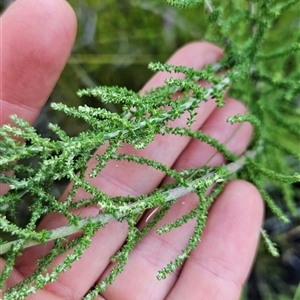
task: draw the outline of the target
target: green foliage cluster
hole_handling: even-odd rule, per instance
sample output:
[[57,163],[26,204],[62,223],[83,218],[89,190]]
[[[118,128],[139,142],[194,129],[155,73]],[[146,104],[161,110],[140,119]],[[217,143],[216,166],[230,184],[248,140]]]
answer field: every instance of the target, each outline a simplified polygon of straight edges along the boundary
[[[189,254],[199,243],[206,220],[209,207],[221,192],[226,182],[233,177],[247,179],[257,187],[270,210],[282,221],[289,222],[286,212],[296,213],[292,184],[300,181],[300,175],[296,172],[300,161],[299,144],[299,98],[300,84],[299,29],[297,25],[297,0],[281,1],[244,1],[174,0],[167,3],[179,8],[192,8],[205,11],[208,27],[205,38],[224,48],[225,56],[217,65],[209,65],[202,70],[151,62],[148,68],[153,71],[163,71],[185,74],[183,79],[169,78],[162,87],[154,88],[143,96],[126,88],[103,86],[83,89],[78,92],[79,97],[98,97],[107,108],[112,104],[122,107],[122,113],[111,112],[105,108],[86,106],[72,107],[59,103],[52,103],[52,108],[74,118],[82,119],[88,125],[86,130],[75,136],[70,136],[57,124],[48,125],[55,138],[42,137],[26,122],[16,116],[11,116],[15,126],[5,125],[0,128],[0,183],[10,185],[10,191],[0,198],[0,230],[9,234],[11,241],[1,240],[0,253],[5,255],[7,262],[0,278],[0,285],[4,285],[14,265],[14,261],[24,248],[51,240],[55,241],[51,252],[37,262],[38,268],[31,276],[7,292],[3,299],[20,299],[54,281],[78,259],[89,246],[92,236],[111,220],[126,221],[129,229],[126,243],[112,259],[117,263],[108,276],[87,295],[85,299],[91,299],[110,284],[123,269],[133,248],[159,221],[178,198],[189,193],[195,193],[199,199],[197,207],[173,222],[157,229],[158,234],[162,234],[180,226],[192,218],[198,221],[187,246],[178,257],[158,273],[157,279],[163,279],[187,258]],[[201,102],[213,98],[220,108],[224,103],[223,95],[230,85],[230,94],[245,101],[250,114],[232,116],[227,122],[236,123],[250,122],[256,131],[249,149],[242,157],[238,157],[216,140],[200,131],[190,129],[196,114],[195,110]],[[206,142],[225,156],[228,165],[176,171],[162,164],[136,155],[129,156],[117,153],[117,149],[124,143],[133,145],[137,150],[144,148],[153,141],[154,136],[166,134],[180,135]],[[137,197],[111,197],[95,187],[86,180],[86,176],[96,177],[111,160],[117,161],[121,160],[142,164],[161,171],[173,179],[173,183],[162,187],[150,194]],[[67,218],[69,225],[54,230],[35,232],[37,223],[45,215],[53,212],[59,213]],[[15,214],[25,195],[31,198],[31,213],[29,221],[24,227],[18,226]],[[62,203],[50,192],[55,182],[66,179],[73,185]],[[158,206],[162,207],[141,231],[136,228],[136,219],[144,210]],[[95,217],[85,218],[75,213],[75,209],[95,205],[99,207],[99,214]],[[279,188],[282,192],[284,205],[276,203],[267,190],[266,186]],[[45,272],[55,257],[70,249],[74,250],[49,273]],[[186,126],[173,128],[168,124],[187,112],[189,116]],[[278,254],[266,231],[261,232],[271,253]],[[286,32],[284,45],[274,39],[275,33],[271,31]],[[86,191],[89,197],[73,202],[74,197],[79,189]],[[94,156],[98,164],[87,174],[86,162]],[[83,233],[66,245],[64,238],[76,232]],[[102,155],[93,155],[96,148],[108,145]],[[197,83],[200,79],[210,82],[210,87],[200,87]],[[38,162],[38,168],[25,162],[34,157]],[[214,189],[209,196],[205,195],[207,188],[214,185]],[[181,92],[182,96],[174,101],[174,92]],[[288,24],[286,14],[290,16]]]

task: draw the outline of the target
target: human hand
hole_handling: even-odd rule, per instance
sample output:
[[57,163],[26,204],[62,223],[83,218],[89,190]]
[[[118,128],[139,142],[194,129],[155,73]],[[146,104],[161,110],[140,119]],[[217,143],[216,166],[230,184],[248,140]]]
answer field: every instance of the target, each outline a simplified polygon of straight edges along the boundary
[[[165,235],[159,236],[153,232],[143,239],[132,253],[128,264],[112,285],[102,295],[106,299],[238,299],[244,282],[250,269],[256,249],[263,213],[262,202],[258,192],[251,184],[238,180],[230,182],[210,210],[206,228],[201,242],[181,268],[161,282],[156,279],[157,271],[177,256],[186,245],[193,230],[193,221]],[[72,10],[66,2],[61,0],[18,0],[11,5],[1,18],[1,33],[2,37],[1,50],[1,124],[9,123],[9,115],[16,114],[32,123],[50,94],[67,60],[74,42],[76,29],[76,19]],[[126,240],[127,223],[111,222],[96,234],[90,247],[79,261],[54,283],[49,284],[35,295],[30,295],[27,299],[81,299],[98,280],[103,279],[111,267],[110,259]],[[205,164],[216,165],[224,162],[224,158],[206,144],[174,136],[157,137],[146,149],[138,151],[143,155],[178,169],[199,167]],[[227,142],[228,149],[239,155],[243,153],[251,137],[251,128],[249,124],[233,125],[226,123],[227,117],[240,113],[245,113],[246,109],[239,101],[228,98],[223,109],[217,109],[214,100],[201,104],[194,127],[202,130],[222,142]],[[113,163],[109,164],[97,178],[93,179],[93,184],[110,195],[129,195],[136,196],[151,192],[160,184],[167,182],[162,173],[140,165],[133,167],[127,163],[118,163],[118,169]],[[221,50],[211,44],[198,42],[187,45],[176,52],[170,59],[169,63],[201,68],[206,64],[216,62],[222,55]],[[7,287],[13,286],[31,274],[36,266],[35,261],[49,251],[49,246],[42,245],[26,249],[23,254],[17,261],[15,270],[7,283]],[[196,199],[190,196],[175,204],[162,221],[168,222],[188,211],[195,205]],[[43,220],[39,227],[51,229],[63,225],[63,220],[52,214]],[[168,74],[158,73],[145,86],[142,92],[153,87],[162,85]],[[89,208],[79,212],[83,215],[95,215],[97,209]],[[123,152],[131,154],[134,150],[130,146],[124,145]],[[140,228],[144,226],[147,214],[137,224]],[[174,125],[184,124],[185,120],[179,119]],[[63,257],[58,257],[52,266],[62,261]],[[0,267],[3,268],[4,261],[0,260]],[[94,164],[91,160],[89,168]]]

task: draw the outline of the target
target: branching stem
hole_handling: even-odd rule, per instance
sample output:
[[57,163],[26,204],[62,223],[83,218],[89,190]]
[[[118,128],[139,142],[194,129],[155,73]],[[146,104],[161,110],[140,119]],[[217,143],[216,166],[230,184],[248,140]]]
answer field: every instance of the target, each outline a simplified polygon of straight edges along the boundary
[[[115,215],[102,213],[94,217],[85,218],[79,221],[77,225],[70,225],[61,227],[48,232],[49,236],[45,243],[59,238],[63,238],[82,231],[82,228],[90,222],[99,224],[99,225],[104,227],[107,223],[113,220],[122,220],[130,214],[139,214],[143,212],[142,206],[151,200],[151,195],[138,203],[129,204],[120,208],[121,213],[116,213]],[[227,179],[222,177],[215,172],[211,172],[203,176],[190,182],[187,187],[180,186],[167,191],[163,192],[164,200],[166,203],[177,199],[188,194],[195,192],[197,189],[200,181],[212,181],[212,184]],[[257,151],[248,151],[236,161],[225,165],[227,175],[226,177],[235,173],[245,165],[248,158],[252,158],[256,155]],[[0,245],[0,255],[1,255],[9,251],[12,247],[20,242],[19,239]],[[39,242],[31,240],[24,241],[23,247],[26,248],[39,244]]]

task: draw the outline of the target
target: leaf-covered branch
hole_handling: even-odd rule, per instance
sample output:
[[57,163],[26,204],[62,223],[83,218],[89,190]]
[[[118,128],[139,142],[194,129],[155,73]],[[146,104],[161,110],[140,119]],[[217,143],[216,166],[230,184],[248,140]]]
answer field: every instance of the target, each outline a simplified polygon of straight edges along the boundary
[[[299,121],[300,116],[299,103],[300,80],[299,34],[294,25],[297,20],[297,1],[259,1],[167,0],[174,8],[194,8],[197,13],[196,24],[200,13],[206,16],[205,39],[215,43],[224,49],[224,56],[216,65],[209,65],[201,70],[188,67],[152,62],[148,68],[154,72],[166,72],[171,73],[164,85],[151,90],[142,95],[127,88],[102,86],[83,89],[78,92],[79,97],[97,97],[105,106],[116,105],[121,108],[120,114],[103,108],[81,105],[73,108],[61,103],[52,103],[52,109],[71,118],[83,121],[88,129],[72,137],[59,124],[48,124],[54,138],[44,137],[25,121],[16,116],[11,117],[13,125],[4,124],[0,129],[0,183],[9,187],[9,191],[0,197],[0,229],[3,234],[0,246],[0,254],[5,254],[6,264],[0,276],[1,289],[11,274],[16,257],[27,247],[53,241],[51,251],[37,262],[37,268],[33,274],[6,292],[5,299],[22,299],[58,278],[59,274],[71,267],[73,262],[79,259],[90,244],[94,234],[112,220],[126,221],[128,225],[128,236],[126,242],[113,259],[116,264],[108,276],[86,295],[86,299],[91,299],[110,284],[123,269],[133,248],[152,229],[156,227],[176,199],[193,192],[199,198],[196,207],[176,220],[157,229],[158,234],[162,234],[180,226],[192,219],[196,221],[195,229],[186,248],[172,261],[158,273],[158,279],[163,279],[187,259],[189,254],[198,244],[205,226],[209,207],[221,192],[229,178],[241,178],[252,182],[258,189],[271,212],[284,222],[289,222],[288,215],[296,211],[293,199],[293,184],[299,182],[299,148],[297,144],[300,138]],[[130,144],[138,151],[147,147],[157,135],[178,135],[210,145],[226,159],[227,165],[212,168],[205,165],[201,168],[178,171],[159,162],[137,155],[120,154],[117,150],[125,144]],[[231,123],[251,123],[254,130],[253,138],[247,152],[240,157],[228,150],[226,145],[200,130],[194,130],[193,126],[200,104],[213,99],[220,108],[226,103],[225,94],[244,101],[248,109],[248,114],[232,116],[227,121]],[[160,171],[172,179],[172,183],[161,187],[150,194],[137,197],[111,197],[93,185],[89,179],[99,176],[110,161],[123,161],[146,166]],[[66,226],[57,229],[37,231],[38,222],[46,215],[55,212],[66,219]],[[20,226],[17,221],[17,212],[26,197],[30,199],[29,207],[30,215],[27,224]],[[140,232],[135,226],[137,217],[146,210],[158,207]],[[53,193],[53,186],[63,179],[71,185],[63,200]],[[75,213],[76,208],[97,207],[98,213],[96,217],[85,218]],[[282,191],[283,205],[272,198],[268,188],[280,187]],[[51,272],[47,270],[56,257],[66,252],[69,253],[61,263],[55,266]],[[185,126],[171,128],[171,123],[188,113]],[[272,254],[279,254],[263,229],[262,235]],[[86,198],[74,200],[80,189],[86,193]],[[87,163],[92,157],[96,163],[92,170],[87,169]],[[101,155],[93,153],[99,147],[103,150]],[[278,44],[278,36],[286,40]],[[200,85],[199,81],[207,81],[205,86]],[[75,232],[77,237],[67,241]],[[173,73],[181,73],[180,80]],[[213,190],[207,196],[208,186]]]
[[[200,189],[207,188],[214,184],[216,184],[227,180],[227,177],[235,173],[244,166],[247,160],[253,158],[257,152],[249,151],[235,162],[229,164],[218,170],[210,172],[203,176],[193,181],[189,182],[187,186],[181,186],[165,191],[159,191],[155,192],[150,196],[136,201],[136,203],[126,204],[122,206],[118,206],[118,210],[116,213],[112,214],[101,213],[95,217],[83,218],[78,221],[76,225],[71,225],[58,228],[47,232],[45,230],[40,234],[44,236],[43,240],[39,239],[36,241],[28,239],[24,239],[23,246],[25,248],[50,241],[69,236],[82,230],[88,223],[95,223],[101,227],[104,227],[110,220],[122,220],[133,215],[140,215],[149,207],[153,207],[159,205],[164,205],[165,203],[173,201],[188,194],[193,193]],[[8,251],[16,244],[20,243],[20,240],[16,240],[0,245],[0,254],[6,253]],[[1,225],[2,230],[6,229],[3,222]]]

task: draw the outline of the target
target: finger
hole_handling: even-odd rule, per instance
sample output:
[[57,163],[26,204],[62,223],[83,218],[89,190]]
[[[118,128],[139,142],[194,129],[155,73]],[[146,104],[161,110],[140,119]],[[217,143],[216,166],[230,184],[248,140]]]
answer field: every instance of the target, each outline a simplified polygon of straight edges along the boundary
[[[64,298],[80,297],[91,287],[108,264],[112,255],[120,248],[126,239],[127,229],[126,223],[110,222],[107,227],[97,232],[90,247],[84,254],[80,261],[74,263],[71,269],[60,276],[58,282],[47,285],[47,289],[52,291]],[[128,196],[126,195],[137,196],[151,191],[163,180],[164,174],[149,167],[125,162],[120,162],[117,167],[115,162],[109,162],[104,170],[100,173],[98,177],[89,181],[99,189],[111,196]],[[128,145],[124,145],[121,151],[127,154],[133,154],[144,156],[150,159],[163,162],[166,165],[171,166],[190,140],[170,135],[166,135],[163,137],[157,136],[154,141],[143,150],[135,150]],[[185,46],[173,55],[168,62],[176,65],[181,64],[197,68],[202,68],[205,64],[214,62],[218,60],[222,54],[219,48],[207,43],[195,43]],[[42,255],[50,251],[51,245],[41,246],[26,250],[23,255],[18,261],[17,265],[24,275],[28,275],[35,267],[35,261]],[[200,127],[210,115],[216,105],[214,101],[210,101],[202,104],[194,126]],[[42,228],[55,228],[64,224],[67,220],[54,216],[50,216],[41,223]],[[166,78],[171,75],[168,74],[157,73],[146,86],[147,89],[158,86],[163,85]],[[95,207],[84,210],[80,210],[79,213],[84,216],[89,215],[94,215],[98,213],[99,208]],[[174,126],[182,126],[186,119],[185,117],[174,122]],[[87,196],[85,192],[79,192],[76,196],[76,200]],[[95,159],[89,162],[88,173],[95,165]],[[63,259],[62,255],[52,264],[55,265]],[[97,151],[97,155],[103,153],[103,147]],[[82,278],[86,280],[81,280],[78,276],[79,272]]]
[[[227,149],[239,156],[244,152],[251,138],[252,128],[249,123],[242,123],[230,124],[227,120],[228,118],[238,114],[245,114],[247,111],[246,107],[241,102],[231,98],[227,98],[225,106],[222,108],[216,108],[211,116],[203,125],[201,129],[205,134],[215,139],[220,143],[226,146]],[[175,168],[181,170],[187,167],[194,168],[205,165],[214,166],[224,163],[225,159],[222,154],[218,152],[215,148],[204,142],[196,140],[192,140],[188,146],[176,162]]]
[[65,65],[71,51],[74,42],[76,31],[76,18],[73,11],[67,2],[62,0],[19,0],[12,3],[1,17],[0,24],[0,67],[0,107],[1,111],[0,120],[0,125],[9,122],[9,115],[16,114],[32,123],[49,96]]
[[227,299],[238,300],[241,293],[241,290],[250,270],[256,250],[263,216],[263,207],[261,197],[255,187],[249,183],[242,181],[233,181],[227,185],[224,192],[215,203],[210,211],[207,226],[204,231],[203,239],[197,248],[186,262],[178,280],[170,293],[166,299],[170,299],[174,300],[179,299]]
[[[128,299],[138,299],[142,297],[143,293],[151,293],[154,299],[164,299],[175,282],[178,275],[178,271],[172,274],[162,281],[155,280],[159,270],[166,266],[170,261],[175,259],[187,245],[189,239],[194,230],[195,221],[191,221],[181,227],[164,235],[157,235],[155,229],[148,235],[143,240],[133,251],[131,255],[130,260],[125,269],[109,289],[103,295],[109,299],[117,298],[121,296],[120,291],[128,296]],[[226,144],[229,150],[237,154],[241,154],[245,149],[250,139],[252,130],[250,125],[246,124],[239,126],[238,124],[232,125],[226,122],[228,116],[232,115],[245,113],[246,109],[243,104],[233,99],[227,99],[226,104],[222,109],[216,109],[207,121],[202,126],[204,132]],[[224,158],[220,154],[216,154],[216,150],[204,143],[193,139],[188,145],[174,164],[174,168],[179,170],[187,168],[194,168],[208,164],[212,165],[224,162]],[[198,204],[198,198],[194,195],[189,195],[182,198],[176,202],[158,226],[171,222],[192,210]],[[148,216],[146,215],[141,221],[140,229],[147,223]],[[148,282],[146,286],[142,283]]]

